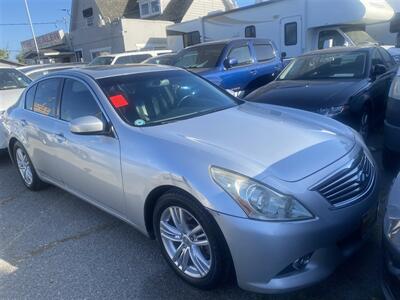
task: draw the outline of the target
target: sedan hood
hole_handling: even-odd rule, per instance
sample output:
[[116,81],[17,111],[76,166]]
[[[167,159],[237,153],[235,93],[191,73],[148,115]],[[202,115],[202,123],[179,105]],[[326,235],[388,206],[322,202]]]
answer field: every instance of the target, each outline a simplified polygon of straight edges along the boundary
[[314,114],[286,108],[247,102],[239,106],[206,115],[153,128],[161,136],[172,142],[183,144],[190,147],[189,157],[200,150],[207,152],[207,163],[240,172],[248,176],[266,177],[272,175],[282,180],[289,181],[298,181],[316,172],[341,158],[351,150],[355,143],[354,135],[348,127],[330,119]]
[[12,89],[8,90],[0,90],[0,112],[3,111],[7,110],[9,108],[17,102],[24,89]]
[[355,95],[365,84],[365,80],[335,80],[301,81],[289,81],[275,81],[255,91],[245,98],[248,100],[256,102],[273,104],[303,109],[316,112],[318,109],[339,106],[345,104],[351,96]]

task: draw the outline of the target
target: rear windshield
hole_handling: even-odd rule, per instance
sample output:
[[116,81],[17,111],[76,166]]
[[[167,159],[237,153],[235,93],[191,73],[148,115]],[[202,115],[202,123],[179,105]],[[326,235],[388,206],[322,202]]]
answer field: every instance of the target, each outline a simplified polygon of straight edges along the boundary
[[287,68],[283,71],[278,80],[309,80],[328,79],[359,78],[363,78],[365,73],[367,57],[367,52],[358,52],[329,53],[309,55],[297,58],[289,64]]
[[30,84],[32,80],[30,79],[22,73],[16,70],[12,69],[1,69],[0,67],[0,90],[20,89],[26,87]]
[[88,65],[111,65],[112,61],[113,61],[114,57],[110,56],[99,56],[92,60],[92,62]]
[[129,75],[99,79],[98,83],[113,106],[124,121],[131,125],[138,126],[148,126],[161,124],[194,117],[200,115],[206,114],[238,105],[242,102],[225,93],[199,77],[184,71],[163,71]]
[[213,68],[217,66],[218,61],[225,46],[225,44],[217,44],[213,45],[198,46],[184,50],[177,54],[175,64],[175,66],[183,68],[191,69],[200,68]]

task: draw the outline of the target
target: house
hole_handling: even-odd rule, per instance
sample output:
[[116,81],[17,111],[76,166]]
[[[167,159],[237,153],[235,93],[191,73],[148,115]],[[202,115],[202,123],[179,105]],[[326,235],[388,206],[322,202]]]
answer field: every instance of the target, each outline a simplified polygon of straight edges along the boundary
[[25,62],[29,64],[34,64],[39,62],[44,63],[66,63],[75,61],[75,57],[74,53],[71,49],[70,39],[69,38],[68,33],[66,33],[62,30],[57,30],[36,37],[36,41],[39,49],[39,54],[40,58],[38,58],[38,54],[36,48],[35,43],[33,39],[26,40],[21,42],[22,53]]
[[105,0],[73,0],[71,10],[70,34],[73,48],[78,61],[90,61],[97,56],[110,53],[116,53],[142,50],[167,49],[166,27],[172,24],[197,18],[208,14],[214,11],[224,11],[236,8],[235,0],[115,0],[111,1]]

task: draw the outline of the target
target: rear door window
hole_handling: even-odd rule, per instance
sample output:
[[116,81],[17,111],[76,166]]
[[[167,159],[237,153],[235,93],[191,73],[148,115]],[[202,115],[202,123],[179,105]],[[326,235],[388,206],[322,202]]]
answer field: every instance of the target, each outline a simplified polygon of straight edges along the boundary
[[42,81],[38,83],[33,106],[33,111],[48,116],[57,117],[57,110],[60,91],[62,83],[62,79],[57,78],[53,78]]
[[256,52],[256,57],[258,62],[262,62],[270,60],[275,58],[275,51],[271,44],[254,44],[255,54]]
[[66,79],[64,85],[61,103],[61,110],[60,115],[61,119],[68,122],[74,119],[87,116],[94,116],[100,119],[103,119],[103,115],[101,110],[89,89],[82,83],[76,80],[70,79]]
[[250,64],[253,62],[249,47],[247,45],[243,45],[243,46],[233,48],[230,52],[228,58],[231,59],[237,59],[238,63],[239,66],[244,65]]

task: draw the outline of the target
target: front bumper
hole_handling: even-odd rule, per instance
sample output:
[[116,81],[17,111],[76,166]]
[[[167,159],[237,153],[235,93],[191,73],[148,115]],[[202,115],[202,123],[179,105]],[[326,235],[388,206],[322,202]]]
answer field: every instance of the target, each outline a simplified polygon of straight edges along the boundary
[[[295,197],[301,199],[303,203],[314,204],[312,211],[316,217],[312,220],[293,222],[268,222],[236,217],[216,212],[210,211],[221,229],[230,250],[234,265],[238,284],[243,289],[255,292],[273,294],[294,291],[314,284],[328,277],[340,263],[357,251],[369,235],[376,220],[378,205],[378,178],[369,193],[363,200],[343,208],[334,208],[316,192],[309,191]],[[294,262],[304,257],[310,257],[308,264],[300,269],[291,268]],[[365,224],[365,218],[364,217],[374,215],[372,223]]]
[[2,124],[1,123],[1,119],[0,122],[0,150],[8,149],[7,148],[7,136],[4,128]]

